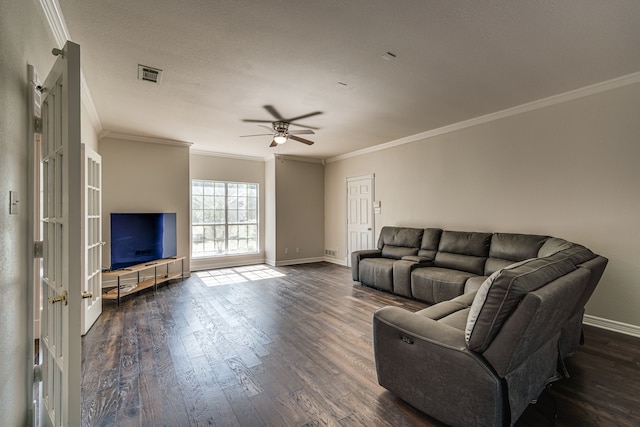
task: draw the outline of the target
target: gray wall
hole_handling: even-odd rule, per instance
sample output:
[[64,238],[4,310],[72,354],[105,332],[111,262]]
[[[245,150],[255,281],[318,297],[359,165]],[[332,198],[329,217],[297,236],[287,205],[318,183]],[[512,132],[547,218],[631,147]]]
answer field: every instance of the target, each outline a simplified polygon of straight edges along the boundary
[[587,307],[589,315],[640,327],[640,263],[636,260],[640,250],[640,115],[640,83],[625,86],[384,150],[328,162],[325,175],[326,200],[325,247],[339,248],[339,257],[346,258],[346,230],[345,181],[347,177],[375,173],[375,199],[382,201],[382,213],[376,216],[376,239],[383,225],[432,226],[456,230],[497,231],[548,234],[583,244],[610,259],[605,275]]
[[276,235],[277,231],[276,226],[276,183],[275,158],[265,161],[265,241],[264,245],[265,253],[265,261],[271,265],[275,265],[276,255]]
[[276,265],[292,264],[302,262],[317,261],[323,259],[324,241],[324,166],[320,163],[294,159],[285,157],[275,159],[275,210],[276,236],[275,259]]
[[[27,282],[29,264],[27,258],[28,197],[28,183],[27,167],[28,163],[27,112],[27,97],[28,91],[27,64],[33,64],[44,80],[55,59],[49,52],[56,45],[37,0],[4,1],[0,7],[0,139],[0,261],[0,345],[0,404],[1,424],[9,426],[23,426],[28,422],[31,405],[31,392],[28,388],[28,376],[32,371],[33,357],[32,353],[33,343],[27,338],[32,336],[33,320],[29,318],[30,292],[31,284]],[[8,215],[9,191],[18,191],[21,201],[19,215]]]
[[285,156],[279,156],[265,161],[265,185],[266,189],[265,206],[265,261],[271,265],[285,265],[319,261],[323,260],[324,236],[324,167],[321,163]]
[[187,145],[179,146],[110,138],[100,139],[99,152],[102,156],[103,176],[103,240],[107,242],[103,250],[103,264],[110,265],[110,214],[114,212],[175,212],[177,216],[177,249],[178,255],[187,257],[185,268],[189,265],[190,249],[190,208],[189,149]]

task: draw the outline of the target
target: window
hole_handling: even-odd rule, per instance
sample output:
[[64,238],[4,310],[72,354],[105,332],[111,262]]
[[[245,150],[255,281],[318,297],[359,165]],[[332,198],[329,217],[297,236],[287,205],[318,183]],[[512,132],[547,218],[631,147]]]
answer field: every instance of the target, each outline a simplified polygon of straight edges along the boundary
[[237,183],[214,181],[192,180],[192,257],[204,257],[258,253],[258,184],[248,183]]

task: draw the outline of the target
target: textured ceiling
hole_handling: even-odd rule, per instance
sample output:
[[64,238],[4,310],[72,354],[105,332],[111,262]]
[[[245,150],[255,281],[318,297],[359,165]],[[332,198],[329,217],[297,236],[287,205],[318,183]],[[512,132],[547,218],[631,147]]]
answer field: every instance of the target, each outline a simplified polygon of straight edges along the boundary
[[[190,142],[195,150],[261,157],[276,153],[317,158],[328,158],[420,133],[610,79],[640,71],[640,0],[573,0],[561,1],[525,0],[492,1],[376,0],[253,1],[233,0],[58,0],[72,40],[81,45],[82,67],[104,131]],[[318,111],[324,113],[299,122],[317,128],[313,147],[290,141],[276,148],[269,148],[270,136],[240,139],[239,135],[262,133],[262,129],[241,119],[272,119],[262,105],[272,105],[286,118]],[[137,79],[138,63],[165,70],[159,86]],[[398,56],[392,60],[382,58],[388,51]]]

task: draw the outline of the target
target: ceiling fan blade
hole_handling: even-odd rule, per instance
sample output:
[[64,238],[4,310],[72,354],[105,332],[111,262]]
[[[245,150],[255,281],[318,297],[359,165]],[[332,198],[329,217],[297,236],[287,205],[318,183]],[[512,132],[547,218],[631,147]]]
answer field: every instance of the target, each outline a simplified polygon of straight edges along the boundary
[[274,139],[269,146],[270,147],[274,147],[278,145]]
[[274,132],[273,126],[269,127],[270,126],[261,125],[257,125],[260,127],[267,129],[272,132]]
[[288,132],[290,136],[291,135],[310,134],[315,134],[315,132],[311,130],[305,129],[303,130],[293,130]]
[[288,121],[283,119],[283,118],[277,110],[271,105],[266,105],[264,106],[263,106],[270,114],[278,120],[281,121]]
[[273,136],[273,133],[268,133],[270,134],[260,134],[246,135],[242,135],[239,137],[248,137],[265,136]]
[[312,129],[317,130],[321,128],[305,125],[304,125],[296,123],[289,123],[290,125]]
[[321,114],[323,113],[321,111],[317,111],[315,112],[314,112],[303,115],[288,119],[282,121],[291,122],[310,117]]
[[294,135],[290,135],[289,138],[290,139],[300,142],[304,143],[305,144],[310,145],[314,144],[314,142]]
[[272,121],[268,120],[249,119],[244,119],[241,121],[245,122],[254,123],[272,123]]

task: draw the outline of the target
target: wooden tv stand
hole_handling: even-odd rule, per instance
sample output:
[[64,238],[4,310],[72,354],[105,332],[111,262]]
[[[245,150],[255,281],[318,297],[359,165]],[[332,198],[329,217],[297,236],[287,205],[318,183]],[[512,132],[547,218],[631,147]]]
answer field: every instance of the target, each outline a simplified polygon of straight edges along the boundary
[[[101,296],[106,300],[115,300],[119,306],[121,298],[141,291],[148,288],[153,287],[155,292],[159,284],[178,278],[184,279],[184,264],[185,256],[155,260],[113,271],[102,272],[102,278],[103,282],[102,289],[107,291]],[[134,274],[136,274],[136,279],[134,284],[126,285],[122,285],[122,279]],[[180,262],[180,271],[170,271],[170,266]],[[149,278],[146,277],[151,273],[153,269],[153,275]]]

